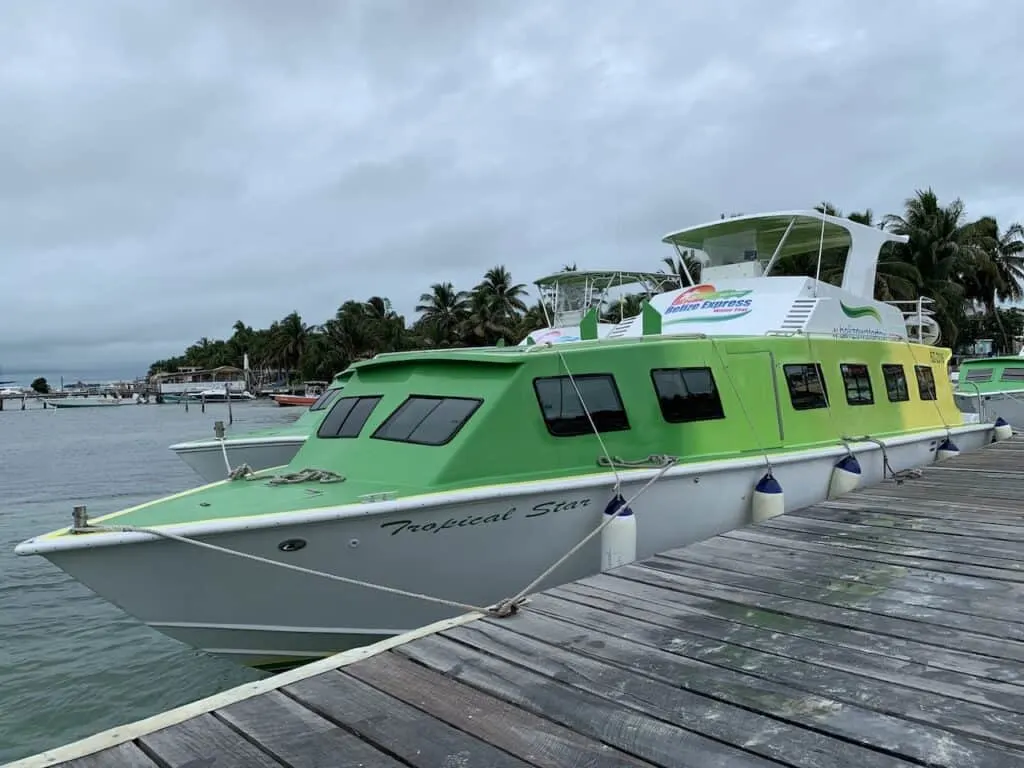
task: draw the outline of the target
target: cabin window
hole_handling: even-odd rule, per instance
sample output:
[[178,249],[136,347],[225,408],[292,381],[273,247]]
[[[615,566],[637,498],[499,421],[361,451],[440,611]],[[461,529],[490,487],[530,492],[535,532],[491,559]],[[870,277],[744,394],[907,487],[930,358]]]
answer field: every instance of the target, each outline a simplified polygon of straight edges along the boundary
[[465,424],[482,403],[482,399],[472,398],[428,396],[412,395],[400,405],[374,433],[372,438],[435,446],[447,444]]
[[900,402],[909,401],[910,397],[908,384],[903,365],[899,364],[882,364],[882,370],[888,398],[890,402]]
[[345,397],[338,400],[328,413],[322,422],[317,432],[317,436],[321,438],[354,438],[358,436],[370,415],[381,399],[379,395],[365,397]]
[[791,364],[782,366],[789,391],[792,405],[795,410],[806,410],[828,407],[827,394],[827,388],[819,363],[811,364]]
[[1006,367],[1002,373],[1000,379],[1002,381],[1024,381],[1024,368],[1018,367]]
[[991,381],[993,373],[993,368],[989,367],[990,368],[981,368],[971,369],[967,371],[964,380],[971,382],[982,383]]
[[935,381],[931,366],[923,365],[916,365],[915,370],[919,391],[920,398],[923,400],[937,400]]
[[[595,426],[598,432],[616,431],[630,429],[627,416],[613,376],[609,374],[587,374],[585,375],[549,377],[534,379],[534,387],[548,431],[554,436],[563,437],[592,434]],[[583,399],[582,404],[577,391],[577,387]],[[589,422],[593,420],[594,428]],[[589,411],[590,419],[586,418]]]
[[326,408],[339,396],[341,389],[327,389],[308,409],[312,411],[318,411]]
[[862,364],[840,364],[840,370],[845,386],[847,403],[851,405],[870,405],[874,403],[872,387],[868,367]]
[[650,372],[663,417],[667,422],[674,423],[692,422],[725,418],[724,413],[711,368],[706,367],[694,367],[675,369],[655,369]]

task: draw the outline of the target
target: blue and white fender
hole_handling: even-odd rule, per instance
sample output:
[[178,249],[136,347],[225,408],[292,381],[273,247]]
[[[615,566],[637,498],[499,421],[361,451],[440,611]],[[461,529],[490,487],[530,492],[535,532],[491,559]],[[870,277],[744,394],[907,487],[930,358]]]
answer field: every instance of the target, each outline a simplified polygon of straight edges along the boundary
[[780,515],[784,512],[785,508],[784,494],[780,484],[769,471],[759,481],[755,487],[752,496],[752,518],[755,523]]
[[855,490],[862,478],[862,469],[856,456],[850,453],[838,461],[834,465],[829,484],[827,498],[833,499]]
[[606,525],[601,532],[602,571],[632,563],[636,560],[636,543],[637,537],[636,518],[632,511],[626,504],[621,494],[617,494],[606,507],[604,514],[606,520],[608,516],[614,516],[613,520]]

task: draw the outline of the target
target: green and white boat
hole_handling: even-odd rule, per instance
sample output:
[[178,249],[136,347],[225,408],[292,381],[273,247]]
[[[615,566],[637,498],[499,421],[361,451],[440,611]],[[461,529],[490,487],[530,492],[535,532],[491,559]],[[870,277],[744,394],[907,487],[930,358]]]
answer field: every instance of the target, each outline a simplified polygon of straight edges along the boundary
[[350,373],[346,371],[336,375],[326,390],[294,422],[284,425],[249,431],[240,435],[199,439],[172,444],[169,448],[208,483],[227,479],[232,471],[247,466],[256,471],[288,464],[317,427],[331,405],[342,390]]
[[[345,389],[288,465],[164,498],[91,520],[78,508],[74,525],[19,543],[17,553],[41,555],[151,627],[195,647],[265,669],[288,665],[369,643],[463,611],[428,598],[484,607],[751,523],[1005,437],[989,423],[965,424],[945,372],[950,350],[911,341],[904,312],[872,297],[879,249],[901,237],[812,210],[736,217],[673,233],[664,242],[707,254],[701,284],[657,294],[641,310],[596,339],[596,312],[582,319],[579,342],[384,355],[352,366]],[[841,288],[804,277],[771,275],[780,256],[841,246],[850,247]]]
[[1015,356],[997,356],[964,360],[960,364],[954,394],[957,405],[966,414],[979,421],[1003,421],[1011,425],[1021,424],[1024,419],[1024,354]]

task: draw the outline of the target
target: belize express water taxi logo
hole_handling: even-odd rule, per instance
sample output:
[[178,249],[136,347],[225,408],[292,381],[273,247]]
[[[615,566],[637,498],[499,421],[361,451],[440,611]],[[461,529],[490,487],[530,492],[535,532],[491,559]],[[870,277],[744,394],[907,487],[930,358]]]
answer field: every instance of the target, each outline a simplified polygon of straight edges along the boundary
[[670,323],[694,321],[716,321],[733,319],[748,314],[751,310],[752,298],[745,298],[753,291],[732,289],[717,290],[712,284],[702,284],[686,289],[677,295],[665,312],[665,317],[672,317]]

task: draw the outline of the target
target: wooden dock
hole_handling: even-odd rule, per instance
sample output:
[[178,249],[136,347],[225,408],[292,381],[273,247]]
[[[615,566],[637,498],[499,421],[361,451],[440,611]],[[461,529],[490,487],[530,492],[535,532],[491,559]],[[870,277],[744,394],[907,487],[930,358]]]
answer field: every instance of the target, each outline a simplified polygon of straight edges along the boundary
[[338,655],[11,765],[17,766],[222,768],[230,766],[411,766],[459,768],[510,766],[658,766],[708,768],[747,766],[894,768],[909,766],[1024,766],[1024,440],[1016,438],[923,470],[922,477],[872,488],[536,595],[519,614],[504,619],[463,616],[398,638]]

